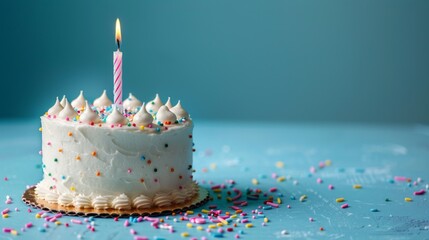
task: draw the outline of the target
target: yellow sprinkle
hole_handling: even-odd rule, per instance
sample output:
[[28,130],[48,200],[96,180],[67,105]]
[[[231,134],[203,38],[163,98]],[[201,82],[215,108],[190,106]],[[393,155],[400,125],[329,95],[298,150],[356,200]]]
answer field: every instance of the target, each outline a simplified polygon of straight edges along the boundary
[[210,211],[206,209],[202,209],[201,211],[202,213],[206,213],[206,214],[210,212]]
[[278,161],[277,163],[276,161],[276,167],[279,168],[283,168],[284,167],[284,163],[282,161]]
[[72,191],[75,191],[76,190],[74,186],[70,187],[71,192]]
[[279,177],[277,179],[278,182],[282,182],[286,180],[287,179],[283,176]]
[[224,225],[228,225],[228,221],[220,219],[221,223]]
[[194,211],[189,210],[185,213],[189,215],[195,214],[194,213]]
[[264,219],[265,224],[266,223],[270,222],[269,221],[269,220],[266,216]]
[[73,136],[73,133],[72,132],[68,132],[68,136]]
[[41,127],[40,126],[39,131],[42,132],[43,128]]
[[192,228],[193,227],[192,223],[188,223],[186,225],[188,228]]
[[277,198],[277,202],[278,204],[282,204],[282,202],[281,198]]
[[258,185],[259,184],[258,180],[254,178],[253,180],[252,178],[252,184],[254,185]]
[[212,229],[216,229],[217,227],[217,225],[212,224],[207,226],[209,227],[207,228]]
[[247,228],[252,228],[253,226],[253,224],[249,223],[244,226]]
[[200,231],[204,229],[202,226],[197,226],[196,229]]
[[139,128],[140,130],[144,130],[146,128],[144,126],[140,126]]
[[7,214],[3,214],[2,217],[4,218],[8,218],[10,216]]
[[229,203],[230,201],[231,203],[232,199],[231,197],[227,197],[226,199]]
[[238,215],[234,214],[229,217],[233,219],[237,218],[237,216]]
[[210,163],[210,168],[214,170],[214,168],[215,170],[217,166],[216,163],[212,163],[211,165]]
[[223,190],[219,189],[213,189],[213,192],[218,193],[219,193]]
[[307,195],[302,195],[299,200],[299,201],[303,202],[307,199]]
[[363,187],[359,184],[355,184],[354,186],[353,184],[353,188],[357,189],[361,189]]
[[75,159],[77,160],[81,160],[81,158],[78,154]]
[[184,232],[180,234],[182,235],[180,236],[184,237],[188,237],[191,235],[187,232]]
[[336,202],[344,202],[345,199],[343,198],[336,198]]
[[60,148],[59,147],[58,152],[62,152],[61,153],[64,151],[62,150],[64,149]]
[[17,236],[18,234],[19,233],[15,230],[11,230],[11,234]]
[[411,202],[412,200],[412,198],[407,197],[403,199],[407,202]]
[[41,218],[41,215],[39,214],[35,214],[35,218]]
[[220,222],[216,224],[218,227],[222,227],[224,224]]
[[79,120],[80,119],[80,115],[77,115],[76,118],[76,120]]
[[56,221],[55,223],[56,225],[60,225],[63,224],[59,221]]
[[327,159],[329,160],[325,160],[325,165],[327,166],[331,166],[332,163],[331,160]]

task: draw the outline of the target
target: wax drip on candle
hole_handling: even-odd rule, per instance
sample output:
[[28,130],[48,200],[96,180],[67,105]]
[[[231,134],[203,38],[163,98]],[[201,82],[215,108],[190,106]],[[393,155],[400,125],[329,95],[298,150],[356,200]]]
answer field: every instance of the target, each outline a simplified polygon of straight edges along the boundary
[[176,115],[178,119],[188,119],[189,117],[189,115],[186,110],[182,107],[180,99],[177,104],[172,108],[169,110],[172,112]]
[[156,114],[158,110],[163,104],[158,94],[156,94],[156,97],[146,105],[146,110],[151,114]]
[[98,108],[106,107],[112,105],[112,101],[108,98],[106,91],[107,90],[104,90],[101,96],[98,98],[94,100],[93,105]]
[[67,119],[71,120],[78,115],[77,112],[76,112],[68,101],[69,100],[65,99],[65,105],[63,109],[59,112],[58,117],[62,119]]
[[83,92],[81,89],[79,96],[71,102],[72,107],[76,108],[77,109],[83,109],[85,106],[85,101],[86,101],[83,94]]
[[59,99],[60,98],[56,97],[56,101],[54,105],[48,110],[48,114],[51,115],[56,115],[63,110],[63,106],[60,104]]
[[99,115],[91,109],[91,108],[88,103],[88,101],[85,101],[85,108],[84,112],[80,115],[79,121],[86,123],[91,123],[89,122],[98,123],[101,121]]
[[66,95],[63,95],[62,99],[60,103],[62,107],[64,107],[66,102]]
[[153,118],[152,115],[147,112],[145,107],[145,103],[144,102],[140,109],[134,116],[132,122],[138,125],[142,125],[145,126],[152,123],[153,122]]
[[167,106],[161,106],[158,111],[156,115],[156,120],[162,123],[169,122],[170,124],[175,122],[177,119],[176,115],[172,112],[169,110]]
[[135,97],[132,93],[129,93],[129,97],[124,101],[123,102],[123,107],[128,110],[133,110],[142,105],[142,102]]
[[113,106],[112,112],[110,114],[107,118],[106,121],[106,123],[111,124],[123,124],[123,125],[127,123],[127,118],[126,118],[118,111],[117,107]]
[[168,107],[168,109],[171,109],[173,106],[171,102],[170,97],[168,97],[167,101],[164,105]]

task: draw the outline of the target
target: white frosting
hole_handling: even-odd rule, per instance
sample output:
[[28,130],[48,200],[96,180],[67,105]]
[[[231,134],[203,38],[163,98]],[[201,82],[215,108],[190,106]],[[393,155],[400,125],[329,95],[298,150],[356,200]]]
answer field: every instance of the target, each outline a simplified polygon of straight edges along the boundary
[[137,197],[133,200],[133,206],[138,209],[142,209],[149,208],[152,206],[153,202],[154,201],[150,198],[144,195],[141,195]]
[[98,123],[101,121],[99,116],[96,112],[92,110],[87,101],[86,102],[85,109],[83,113],[80,116],[79,120],[84,123],[88,123],[92,122],[94,123]]
[[72,107],[74,107],[76,109],[83,109],[85,107],[85,103],[86,101],[83,94],[83,91],[80,91],[80,93],[78,97],[71,102]]
[[65,101],[65,105],[63,109],[59,112],[58,117],[62,119],[67,119],[71,120],[78,115],[77,113],[66,99]]
[[176,115],[177,119],[181,119],[186,118],[184,119],[189,119],[189,115],[186,110],[182,107],[180,100],[179,100],[177,104],[172,108],[169,110],[172,112]]
[[173,191],[171,195],[172,196],[172,200],[174,203],[178,203],[179,204],[185,202],[187,200],[188,196],[187,192],[186,192],[182,190],[176,190],[178,189],[174,190]]
[[92,201],[92,205],[94,209],[108,209],[109,207],[109,198],[106,196],[96,196]]
[[163,104],[158,94],[156,94],[156,96],[153,100],[148,102],[146,106],[146,109],[148,113],[152,114],[156,114],[158,110]]
[[161,106],[158,111],[156,115],[156,120],[162,123],[170,122],[170,124],[174,123],[177,119],[175,114],[170,111],[167,106]]
[[63,111],[63,107],[60,103],[58,98],[57,96],[55,104],[48,110],[48,114],[51,115],[57,115],[62,109]]
[[133,110],[142,105],[142,102],[135,97],[132,93],[129,93],[129,97],[124,101],[123,102],[123,107],[128,110]]
[[100,108],[110,106],[112,105],[112,102],[108,97],[106,93],[106,90],[104,90],[101,96],[98,98],[94,100],[93,105],[98,108]]
[[115,209],[121,210],[130,209],[131,207],[129,198],[124,194],[122,194],[118,196],[112,201],[112,207]]
[[62,107],[64,107],[66,102],[66,97],[64,94],[60,103]]
[[73,206],[74,195],[73,195],[69,193],[63,193],[65,194],[61,194],[58,199],[58,204],[59,204],[63,206]]
[[154,195],[153,201],[154,205],[161,207],[163,207],[168,206],[172,204],[171,199],[171,197],[169,193],[164,193],[160,192]]
[[132,122],[138,125],[142,125],[145,126],[153,122],[153,118],[151,114],[149,114],[146,110],[144,102],[140,109],[134,116]]
[[45,200],[50,203],[57,203],[59,195],[55,192],[52,191],[48,192],[45,196]]
[[73,203],[75,207],[80,208],[92,208],[91,201],[90,197],[86,196],[82,194],[80,194],[75,198]]
[[123,124],[121,125],[127,124],[127,119],[120,113],[116,107],[113,107],[111,114],[107,117],[106,122],[106,123],[111,124]]
[[170,98],[171,97],[168,97],[167,101],[164,105],[168,107],[170,110],[173,106],[170,99]]

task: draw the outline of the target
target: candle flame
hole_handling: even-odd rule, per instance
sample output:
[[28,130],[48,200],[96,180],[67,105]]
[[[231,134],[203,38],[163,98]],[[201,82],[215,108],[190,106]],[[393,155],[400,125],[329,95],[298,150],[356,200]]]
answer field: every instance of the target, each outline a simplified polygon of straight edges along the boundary
[[116,26],[115,39],[118,45],[118,47],[119,49],[119,45],[122,39],[121,38],[121,32],[120,21],[118,17],[116,20]]

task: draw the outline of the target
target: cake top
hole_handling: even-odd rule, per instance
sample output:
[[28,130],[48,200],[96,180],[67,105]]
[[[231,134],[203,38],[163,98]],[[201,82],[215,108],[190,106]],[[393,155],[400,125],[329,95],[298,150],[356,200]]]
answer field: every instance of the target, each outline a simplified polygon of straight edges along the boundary
[[114,105],[107,95],[105,89],[100,97],[94,100],[92,105],[86,100],[82,90],[79,96],[70,103],[64,95],[61,101],[57,97],[53,106],[45,113],[45,117],[62,121],[79,124],[85,124],[96,125],[102,127],[118,128],[128,126],[142,130],[146,128],[153,129],[158,132],[171,126],[171,127],[183,124],[191,120],[189,115],[186,110],[182,107],[180,99],[174,107],[169,97],[165,105],[157,93],[155,98],[147,103],[143,103],[132,94],[130,93],[128,98],[124,101],[121,109]]

